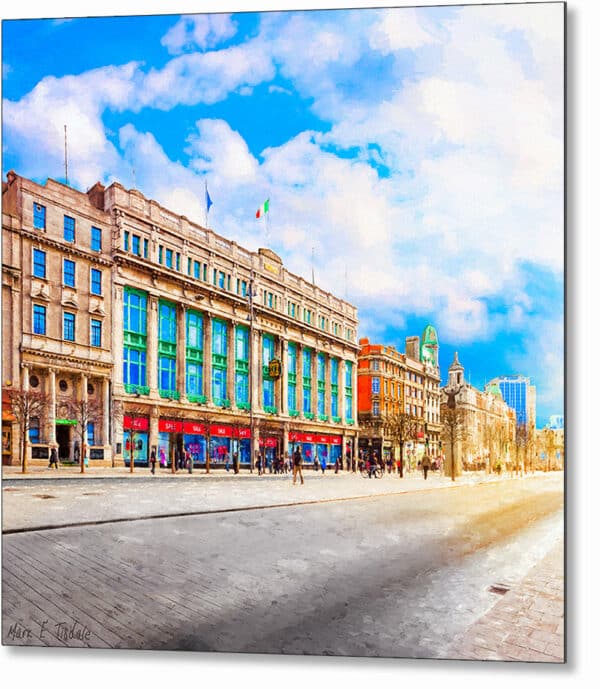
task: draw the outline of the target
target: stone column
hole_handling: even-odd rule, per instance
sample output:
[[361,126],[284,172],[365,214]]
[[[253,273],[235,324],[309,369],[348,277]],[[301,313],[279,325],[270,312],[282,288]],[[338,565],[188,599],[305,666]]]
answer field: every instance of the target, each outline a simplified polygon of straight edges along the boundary
[[226,395],[233,409],[235,405],[235,329],[236,323],[233,321],[228,321],[227,326],[227,360],[226,383]]
[[[102,434],[102,444],[105,449],[105,454],[110,445],[110,427],[111,423],[110,412],[110,382],[109,378],[103,378],[101,382],[102,388],[103,423]],[[105,460],[109,458],[105,456]]]
[[153,405],[150,410],[149,421],[149,456],[153,446],[157,448],[157,462],[158,460],[158,444],[159,434],[158,430],[159,414],[159,408],[157,405]]
[[207,403],[212,403],[212,320],[209,314],[205,312],[203,320],[203,393],[206,397]]
[[[21,390],[25,392],[29,391],[30,387],[29,382],[29,368],[26,364],[21,364]],[[31,444],[27,435],[23,438],[25,461],[28,464],[31,460]]]
[[314,415],[316,420],[318,416],[318,399],[317,368],[317,363],[318,353],[316,348],[312,351],[311,358],[311,411]]
[[180,303],[177,308],[176,353],[176,383],[177,389],[180,395],[180,402],[187,403],[186,392],[186,339],[187,335],[186,330],[186,306]]
[[48,393],[50,397],[50,402],[48,411],[47,426],[47,432],[48,442],[51,447],[57,447],[56,434],[56,369],[51,366],[48,370]]
[[354,428],[357,428],[357,402],[358,398],[357,391],[357,363],[352,361],[352,417],[354,421]]
[[325,362],[325,413],[329,418],[332,422],[331,402],[332,398],[331,379],[331,355],[326,355]]
[[124,341],[123,334],[123,287],[120,285],[116,285],[114,295],[112,329],[111,335],[112,343],[112,350],[116,361],[120,361],[121,365],[114,366],[113,371],[113,378],[114,384],[118,392],[122,392],[123,378],[123,369],[122,365]]
[[290,429],[290,423],[286,421],[283,425],[283,447],[282,449],[284,458],[287,458],[288,455],[291,454],[290,449],[289,437]]
[[[281,360],[282,364],[281,369],[281,386],[280,384],[281,395],[280,399],[281,401],[279,409],[281,414],[285,415],[289,415],[288,402],[288,342],[286,338],[281,338]],[[284,439],[284,448],[287,441]]]
[[154,296],[150,296],[148,301],[147,328],[147,378],[146,383],[150,390],[150,397],[159,398],[158,387],[158,299]]

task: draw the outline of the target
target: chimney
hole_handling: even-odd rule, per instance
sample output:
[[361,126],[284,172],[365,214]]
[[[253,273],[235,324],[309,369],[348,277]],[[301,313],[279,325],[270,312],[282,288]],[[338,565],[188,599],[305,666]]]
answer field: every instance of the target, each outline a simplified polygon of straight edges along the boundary
[[87,194],[92,205],[100,210],[104,211],[104,197],[105,187],[100,182],[96,182],[87,192]]

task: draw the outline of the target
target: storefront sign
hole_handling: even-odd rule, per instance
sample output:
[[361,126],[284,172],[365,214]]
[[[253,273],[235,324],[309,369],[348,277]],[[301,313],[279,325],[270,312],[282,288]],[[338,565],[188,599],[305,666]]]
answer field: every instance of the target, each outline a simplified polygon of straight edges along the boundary
[[342,445],[342,436],[335,436],[298,432],[289,432],[289,440],[292,442],[300,442],[336,445]]
[[129,416],[124,416],[123,421],[123,428],[126,430],[137,430],[144,431],[148,430],[149,423],[148,418],[144,417],[137,417],[133,418]]
[[183,425],[181,421],[168,420],[164,419],[160,419],[158,423],[158,428],[159,432],[177,433],[181,433],[183,429]]
[[277,438],[260,438],[259,442],[260,446],[263,446],[271,448],[275,448],[278,446],[278,442]]
[[183,431],[185,434],[196,435],[205,435],[206,430],[206,426],[200,423],[194,422],[184,422],[183,427]]
[[211,435],[223,437],[232,437],[232,430],[233,430],[231,426],[217,425],[215,424],[210,426],[210,431]]

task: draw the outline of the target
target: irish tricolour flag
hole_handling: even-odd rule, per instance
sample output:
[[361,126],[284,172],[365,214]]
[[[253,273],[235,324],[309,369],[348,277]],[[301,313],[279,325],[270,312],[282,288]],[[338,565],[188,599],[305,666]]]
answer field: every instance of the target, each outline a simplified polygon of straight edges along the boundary
[[256,218],[260,218],[266,214],[268,212],[269,208],[269,199],[267,199],[260,207],[256,212]]

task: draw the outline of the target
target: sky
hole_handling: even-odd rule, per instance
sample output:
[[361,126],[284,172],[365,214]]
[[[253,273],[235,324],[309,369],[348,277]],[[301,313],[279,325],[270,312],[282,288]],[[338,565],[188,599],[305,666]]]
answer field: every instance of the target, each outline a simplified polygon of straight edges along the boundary
[[[288,269],[317,283],[359,307],[359,336],[405,349],[405,337],[421,333],[428,322],[437,328],[443,383],[456,350],[470,382],[480,388],[494,376],[522,373],[537,387],[537,424],[543,426],[551,414],[563,414],[563,228],[563,4],[541,4],[114,17],[2,21],[3,179],[9,169],[42,183],[49,177],[64,181],[64,124],[69,130],[69,184],[84,191],[95,183],[117,181],[204,225],[204,183],[213,201],[208,218],[209,227],[251,249],[268,245],[282,257]],[[254,218],[257,208],[269,198],[268,222]]]

